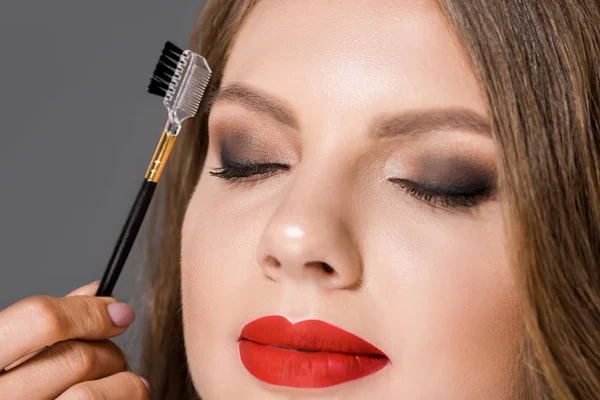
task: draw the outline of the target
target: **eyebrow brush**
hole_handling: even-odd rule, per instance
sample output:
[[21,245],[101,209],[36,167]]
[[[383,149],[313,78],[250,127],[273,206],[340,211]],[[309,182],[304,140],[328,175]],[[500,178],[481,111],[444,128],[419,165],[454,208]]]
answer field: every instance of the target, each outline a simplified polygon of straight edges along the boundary
[[168,112],[168,118],[166,124],[135,200],[123,227],[95,296],[111,296],[113,290],[138,233],[151,201],[156,187],[184,120],[195,116],[210,78],[212,72],[205,58],[188,50],[184,51],[170,42],[166,42],[147,89],[149,93],[163,97],[163,103]]

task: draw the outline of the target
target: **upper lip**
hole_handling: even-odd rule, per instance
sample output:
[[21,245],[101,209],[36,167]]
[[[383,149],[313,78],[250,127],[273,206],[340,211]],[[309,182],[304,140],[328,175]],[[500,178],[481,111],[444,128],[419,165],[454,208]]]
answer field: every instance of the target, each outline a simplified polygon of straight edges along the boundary
[[387,357],[382,351],[365,340],[351,333],[320,320],[306,320],[293,324],[283,316],[268,316],[253,321],[244,326],[239,339],[251,341],[262,345],[300,351],[339,353],[358,356]]

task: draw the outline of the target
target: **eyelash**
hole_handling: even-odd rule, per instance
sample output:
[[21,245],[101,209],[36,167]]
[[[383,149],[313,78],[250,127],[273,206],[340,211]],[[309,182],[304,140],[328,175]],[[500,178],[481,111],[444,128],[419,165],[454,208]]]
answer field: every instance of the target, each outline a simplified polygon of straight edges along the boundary
[[[433,206],[444,208],[473,208],[489,198],[491,195],[491,188],[488,184],[484,183],[467,188],[454,187],[450,184],[446,185],[429,185],[399,178],[391,178],[389,181],[399,186],[410,195]],[[280,171],[286,171],[290,169],[290,165],[274,163],[252,164],[235,163],[231,165],[225,165],[210,172],[211,175],[231,183],[261,179],[271,176]]]
[[258,176],[265,178],[283,170],[288,170],[290,169],[289,165],[276,163],[248,164],[236,163],[231,165],[223,164],[223,166],[215,170],[210,172],[211,175],[229,182],[232,183],[239,181],[248,181]]
[[487,183],[483,182],[478,184],[474,184],[469,187],[461,187],[450,184],[430,185],[399,178],[391,178],[389,181],[399,186],[409,194],[416,198],[434,206],[445,208],[473,208],[491,197],[492,193],[492,187]]

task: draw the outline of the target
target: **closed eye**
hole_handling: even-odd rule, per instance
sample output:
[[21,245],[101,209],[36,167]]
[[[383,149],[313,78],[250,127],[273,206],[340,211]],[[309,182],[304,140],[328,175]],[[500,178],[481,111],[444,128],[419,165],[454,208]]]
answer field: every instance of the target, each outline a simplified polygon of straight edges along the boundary
[[437,207],[446,208],[473,208],[486,201],[491,199],[493,192],[493,186],[488,182],[475,182],[468,184],[441,183],[432,184],[416,182],[400,178],[391,178],[389,181],[398,185],[410,195],[424,202]]

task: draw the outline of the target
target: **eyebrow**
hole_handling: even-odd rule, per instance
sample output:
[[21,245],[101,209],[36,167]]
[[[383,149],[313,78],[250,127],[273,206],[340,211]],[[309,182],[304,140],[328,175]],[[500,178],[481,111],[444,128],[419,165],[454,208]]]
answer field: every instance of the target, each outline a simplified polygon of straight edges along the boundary
[[[368,130],[372,136],[382,138],[403,135],[415,135],[437,131],[450,130],[460,130],[487,135],[491,135],[491,125],[485,117],[476,112],[466,108],[430,108],[432,109],[410,110],[396,114],[379,116]],[[222,101],[230,101],[235,102],[252,111],[267,115],[279,122],[298,131],[300,125],[291,107],[285,102],[272,95],[240,83],[233,83],[215,91],[208,104],[209,109],[216,103]]]
[[466,108],[431,108],[433,109],[413,110],[390,116],[384,116],[377,119],[370,130],[373,135],[377,137],[387,137],[401,135],[416,135],[429,132],[449,130],[459,130],[482,134],[491,136],[492,129],[488,119],[476,112]]
[[210,99],[208,106],[210,108],[214,104],[221,101],[230,101],[238,103],[250,110],[268,115],[279,122],[292,128],[297,130],[300,126],[294,112],[286,103],[273,96],[253,88],[237,83],[233,83],[217,90]]

